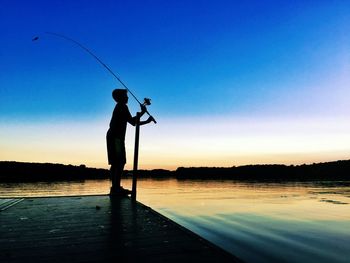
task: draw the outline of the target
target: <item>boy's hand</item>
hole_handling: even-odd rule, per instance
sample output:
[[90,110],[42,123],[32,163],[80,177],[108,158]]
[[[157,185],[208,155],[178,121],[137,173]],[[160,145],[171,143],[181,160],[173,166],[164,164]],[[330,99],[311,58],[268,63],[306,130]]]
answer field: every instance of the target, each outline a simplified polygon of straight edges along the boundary
[[149,123],[153,121],[154,122],[155,122],[154,118],[151,116],[147,119],[148,124]]
[[141,114],[144,114],[147,110],[146,106],[144,105],[140,105],[141,109]]

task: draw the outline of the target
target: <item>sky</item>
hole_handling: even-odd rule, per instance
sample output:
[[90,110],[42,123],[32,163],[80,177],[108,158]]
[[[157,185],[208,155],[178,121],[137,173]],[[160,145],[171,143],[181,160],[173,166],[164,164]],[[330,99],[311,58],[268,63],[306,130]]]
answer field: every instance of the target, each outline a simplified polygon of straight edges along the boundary
[[[86,52],[73,43],[44,32],[55,32],[73,38],[87,47],[109,66],[141,101],[146,97],[153,99],[148,109],[159,123],[141,127],[139,167],[145,169],[161,168],[172,169],[182,166],[231,166],[267,163],[297,164],[350,159],[350,103],[350,2],[346,1],[159,1],[155,0],[133,1],[37,1],[1,0],[0,16],[0,160],[60,163],[108,168],[105,137],[115,103],[111,96],[112,90],[121,86],[114,77]],[[128,170],[132,167],[135,128],[129,125],[126,140]],[[140,108],[130,96],[129,107],[133,114]],[[40,36],[38,41],[31,41],[34,36]]]

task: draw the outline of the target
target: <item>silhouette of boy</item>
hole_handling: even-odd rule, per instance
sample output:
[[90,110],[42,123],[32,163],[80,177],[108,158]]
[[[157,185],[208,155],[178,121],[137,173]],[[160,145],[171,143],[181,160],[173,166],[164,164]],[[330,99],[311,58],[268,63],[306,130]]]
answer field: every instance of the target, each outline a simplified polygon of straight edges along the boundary
[[[110,195],[130,194],[130,191],[125,189],[121,187],[121,176],[123,172],[124,166],[126,162],[125,143],[125,138],[127,123],[129,123],[134,126],[136,125],[137,117],[132,117],[130,113],[127,105],[128,101],[127,90],[125,89],[115,89],[112,93],[113,98],[117,103],[114,109],[112,117],[110,122],[109,129],[106,136],[107,142],[108,162],[111,166],[110,169],[112,184]],[[140,126],[151,122],[154,118],[150,117],[145,121],[140,121]],[[140,118],[146,111],[146,107],[143,105],[141,106]]]

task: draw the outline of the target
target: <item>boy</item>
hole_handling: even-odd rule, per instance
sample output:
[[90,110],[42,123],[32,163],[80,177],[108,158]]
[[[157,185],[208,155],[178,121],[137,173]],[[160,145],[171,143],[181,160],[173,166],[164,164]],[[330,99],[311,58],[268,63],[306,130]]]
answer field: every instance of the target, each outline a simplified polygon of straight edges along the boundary
[[[114,109],[109,128],[107,132],[107,141],[108,163],[111,165],[110,170],[112,182],[112,185],[110,193],[111,195],[115,194],[116,195],[129,194],[131,191],[122,188],[120,184],[121,180],[121,176],[123,172],[124,166],[126,162],[125,143],[125,138],[127,123],[129,123],[134,126],[136,125],[137,117],[132,117],[130,113],[127,105],[128,101],[127,90],[125,89],[115,89],[112,93],[112,97],[117,103]],[[140,121],[140,125],[144,125],[153,121],[153,117],[149,117],[146,121]],[[140,117],[146,112],[146,106],[141,105]]]

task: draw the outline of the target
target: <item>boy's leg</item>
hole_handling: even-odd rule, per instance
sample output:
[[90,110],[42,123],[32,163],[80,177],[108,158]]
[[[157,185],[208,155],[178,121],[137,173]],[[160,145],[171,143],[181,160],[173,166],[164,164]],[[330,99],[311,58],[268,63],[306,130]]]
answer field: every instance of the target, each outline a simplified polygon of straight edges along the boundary
[[110,176],[112,184],[112,188],[115,184],[115,165],[112,164],[110,168]]
[[124,166],[124,164],[113,164],[110,169],[112,182],[111,192],[118,192],[121,188],[121,176],[123,172]]
[[124,164],[119,164],[116,166],[115,177],[115,183],[116,189],[120,189],[121,185],[121,177],[123,172],[124,166]]

